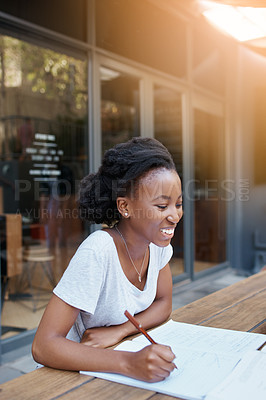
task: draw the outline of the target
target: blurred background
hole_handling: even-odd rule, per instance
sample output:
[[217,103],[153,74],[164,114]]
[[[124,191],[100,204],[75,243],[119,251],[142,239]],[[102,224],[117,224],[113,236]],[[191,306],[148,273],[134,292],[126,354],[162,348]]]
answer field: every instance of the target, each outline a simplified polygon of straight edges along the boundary
[[53,289],[81,241],[98,226],[89,226],[80,221],[76,204],[80,179],[85,175],[98,169],[104,151],[116,144],[136,136],[155,137],[170,150],[182,180],[184,201],[184,216],[177,229],[173,240],[174,254],[171,264],[174,283],[186,280],[194,280],[229,266],[245,277],[259,271],[266,263],[266,22],[266,1],[246,0],[217,1],[183,0],[47,0],[43,2],[15,0],[2,0],[0,6],[0,238],[1,270],[1,347],[3,353],[30,342]]

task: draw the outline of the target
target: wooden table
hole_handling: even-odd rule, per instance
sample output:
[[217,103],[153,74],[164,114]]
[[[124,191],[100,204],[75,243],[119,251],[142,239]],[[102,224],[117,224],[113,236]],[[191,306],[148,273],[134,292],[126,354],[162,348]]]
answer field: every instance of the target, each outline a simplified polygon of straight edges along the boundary
[[[250,277],[176,310],[172,314],[172,319],[176,321],[207,326],[266,334],[266,270]],[[45,367],[32,372],[0,385],[0,400],[50,400],[55,399],[66,400],[109,399],[142,400],[146,399],[159,400],[171,400],[175,398],[150,391],[123,385],[80,374],[76,372],[72,372],[56,370]]]

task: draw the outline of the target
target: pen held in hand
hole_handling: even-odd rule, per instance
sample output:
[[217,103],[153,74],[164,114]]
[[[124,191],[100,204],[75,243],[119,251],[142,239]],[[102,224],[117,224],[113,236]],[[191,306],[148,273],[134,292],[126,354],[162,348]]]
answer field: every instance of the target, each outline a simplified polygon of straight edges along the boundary
[[[128,319],[138,330],[140,332],[153,344],[157,344],[151,337],[142,327],[140,323],[126,310],[124,313],[124,314]],[[174,363],[175,368],[178,369],[176,365]]]
[[128,319],[138,330],[140,332],[153,344],[157,344],[150,336],[141,326],[135,318],[126,310],[124,313],[125,315]]

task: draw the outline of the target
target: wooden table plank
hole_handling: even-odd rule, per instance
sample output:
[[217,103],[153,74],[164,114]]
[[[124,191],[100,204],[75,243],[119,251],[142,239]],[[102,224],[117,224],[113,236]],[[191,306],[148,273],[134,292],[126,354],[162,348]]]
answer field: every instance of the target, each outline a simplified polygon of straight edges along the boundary
[[195,324],[199,324],[206,320],[206,319],[219,314],[236,303],[241,301],[247,297],[251,297],[255,294],[261,291],[264,291],[266,287],[266,271],[263,271],[228,287],[220,290],[191,303],[172,312],[171,317],[175,321]]
[[81,386],[74,391],[70,391],[67,393],[59,397],[60,400],[97,400],[106,399],[119,400],[123,399],[130,400],[147,400],[151,398],[156,393],[153,391],[149,391],[142,389],[113,382],[97,378],[87,384]]
[[[266,295],[266,289],[259,293],[238,302],[217,314],[208,318],[200,323],[200,325],[219,328],[227,329],[231,329],[241,331],[248,331],[252,332],[258,325],[258,321],[263,321],[266,317],[266,307],[265,303]],[[259,333],[263,333],[266,334],[266,331],[263,331],[263,325],[259,325],[260,326]]]
[[250,332],[257,333],[261,333],[266,334],[266,320],[264,320],[264,321],[256,325],[256,327]]
[[77,372],[62,371],[44,367],[19,377],[0,385],[0,400],[45,400],[52,399],[61,395],[66,392],[82,385],[94,379],[90,376],[82,375]]

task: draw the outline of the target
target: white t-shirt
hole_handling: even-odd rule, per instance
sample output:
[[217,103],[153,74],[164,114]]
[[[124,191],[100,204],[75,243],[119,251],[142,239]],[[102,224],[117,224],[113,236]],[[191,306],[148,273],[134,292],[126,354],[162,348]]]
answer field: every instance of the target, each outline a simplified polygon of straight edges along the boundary
[[170,244],[166,247],[158,247],[152,243],[149,245],[150,255],[147,277],[144,290],[140,290],[129,281],[124,273],[120,263],[116,247],[112,237],[105,231],[100,230],[93,233],[86,238],[79,247],[69,264],[61,279],[53,291],[55,295],[71,306],[80,309],[80,312],[75,323],[67,335],[68,338],[75,341],[80,341],[85,330],[94,327],[109,326],[124,323],[128,319],[123,315],[126,309],[133,315],[142,311],[149,307],[155,299],[157,287],[157,281],[159,272],[169,261],[172,255],[173,250]]

